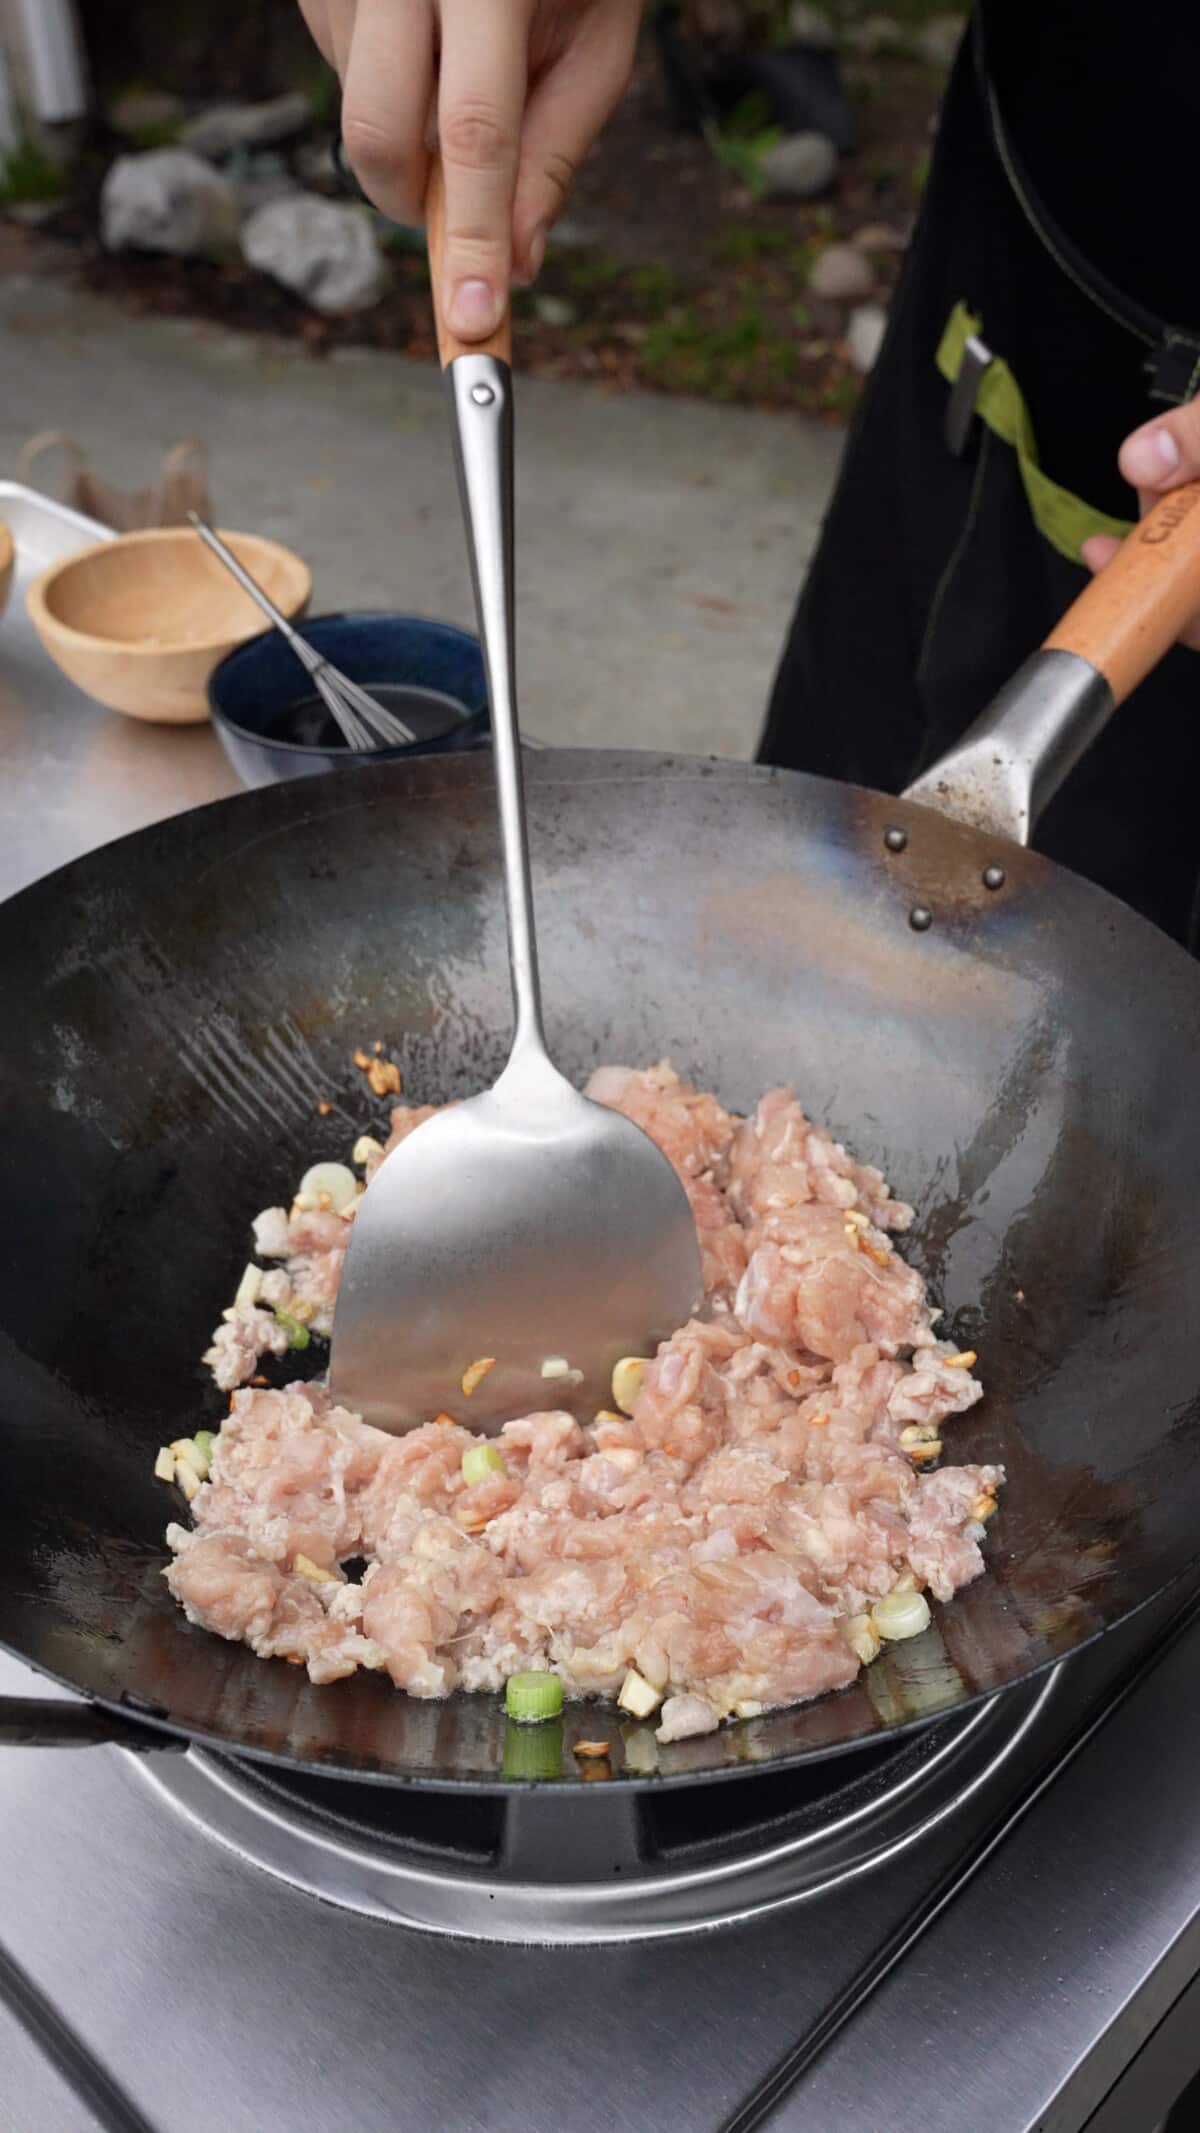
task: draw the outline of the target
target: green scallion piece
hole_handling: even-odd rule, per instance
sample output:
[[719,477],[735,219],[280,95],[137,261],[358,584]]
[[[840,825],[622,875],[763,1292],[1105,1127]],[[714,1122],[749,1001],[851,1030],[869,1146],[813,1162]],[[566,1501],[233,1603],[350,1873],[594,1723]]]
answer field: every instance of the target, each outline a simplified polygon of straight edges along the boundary
[[508,1471],[503,1457],[492,1443],[477,1443],[467,1448],[462,1457],[461,1465],[464,1482],[469,1486],[485,1480],[492,1473],[504,1474]]
[[538,1672],[521,1673],[508,1678],[505,1691],[505,1706],[508,1717],[520,1724],[534,1724],[558,1717],[563,1709],[563,1692],[561,1680],[554,1672]]
[[287,1334],[289,1348],[296,1350],[306,1349],[310,1341],[309,1328],[289,1314],[278,1310],[275,1315],[277,1322]]
[[215,1439],[215,1432],[211,1430],[200,1430],[195,1433],[193,1441],[206,1461],[211,1464],[213,1446]]
[[563,1741],[561,1722],[553,1721],[533,1726],[510,1720],[506,1723],[501,1775],[509,1781],[530,1782],[560,1779],[562,1775]]

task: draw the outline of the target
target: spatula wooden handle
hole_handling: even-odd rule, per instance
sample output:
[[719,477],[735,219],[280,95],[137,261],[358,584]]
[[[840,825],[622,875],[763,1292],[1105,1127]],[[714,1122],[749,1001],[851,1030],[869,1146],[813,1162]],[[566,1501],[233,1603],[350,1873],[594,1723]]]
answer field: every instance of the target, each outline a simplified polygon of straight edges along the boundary
[[1066,651],[1084,658],[1104,676],[1118,705],[1157,664],[1188,621],[1200,611],[1200,482],[1190,482],[1166,494],[1128,535],[1108,566],[1087,586],[1046,640],[1045,649]]
[[465,343],[453,333],[445,319],[442,274],[445,226],[445,196],[443,171],[440,157],[434,156],[431,160],[425,205],[429,264],[438,350],[443,369],[463,354],[490,354],[511,365],[511,309],[507,302],[499,325],[494,333],[485,340]]

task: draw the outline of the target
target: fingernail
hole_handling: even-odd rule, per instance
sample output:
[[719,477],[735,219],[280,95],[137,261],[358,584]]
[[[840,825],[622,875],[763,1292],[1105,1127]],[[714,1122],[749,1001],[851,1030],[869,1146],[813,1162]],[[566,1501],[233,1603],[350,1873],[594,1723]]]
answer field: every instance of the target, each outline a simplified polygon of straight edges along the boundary
[[535,281],[541,270],[545,256],[547,241],[547,229],[540,225],[534,232],[531,238],[529,248],[530,279]]
[[1123,472],[1134,485],[1152,486],[1177,470],[1180,464],[1180,450],[1169,428],[1163,423],[1146,425],[1128,440],[1123,456]]
[[459,282],[453,291],[448,309],[449,322],[453,330],[464,339],[478,339],[486,337],[495,328],[498,318],[498,306],[494,291],[486,281],[475,277]]

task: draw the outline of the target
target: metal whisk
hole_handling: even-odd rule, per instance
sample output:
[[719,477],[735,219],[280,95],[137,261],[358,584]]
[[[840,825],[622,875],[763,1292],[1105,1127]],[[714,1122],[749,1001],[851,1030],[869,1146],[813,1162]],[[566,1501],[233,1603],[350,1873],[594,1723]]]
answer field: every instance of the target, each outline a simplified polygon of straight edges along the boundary
[[414,743],[418,736],[398,716],[377,703],[368,692],[345,676],[309,645],[247,571],[219,535],[192,509],[187,518],[196,532],[287,641],[294,654],[307,671],[316,690],[350,747],[361,752]]

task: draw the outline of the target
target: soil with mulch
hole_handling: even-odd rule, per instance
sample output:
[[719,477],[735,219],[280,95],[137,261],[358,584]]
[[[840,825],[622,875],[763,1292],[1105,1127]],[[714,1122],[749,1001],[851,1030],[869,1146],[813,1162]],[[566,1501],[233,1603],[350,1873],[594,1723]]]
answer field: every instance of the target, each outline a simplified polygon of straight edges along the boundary
[[[587,378],[620,390],[639,386],[761,406],[791,407],[839,420],[851,411],[860,385],[846,358],[844,309],[810,297],[807,286],[813,260],[825,246],[881,224],[897,241],[869,252],[880,303],[890,299],[927,168],[931,132],[946,78],[941,71],[904,56],[845,59],[844,76],[859,132],[858,149],[842,158],[833,189],[817,202],[775,202],[757,196],[700,138],[673,125],[653,53],[641,58],[628,97],[582,169],[560,236],[552,244],[536,292],[519,292],[515,301],[515,360],[526,373],[557,378]],[[108,142],[85,163],[76,196],[41,223],[32,244],[45,257],[48,249],[88,286],[139,312],[198,315],[237,329],[298,336],[315,355],[352,343],[427,358],[433,354],[426,265],[417,237],[388,227],[383,234],[394,267],[393,288],[374,308],[349,319],[324,319],[270,280],[245,267],[104,252],[97,235],[99,179],[116,144]]]

